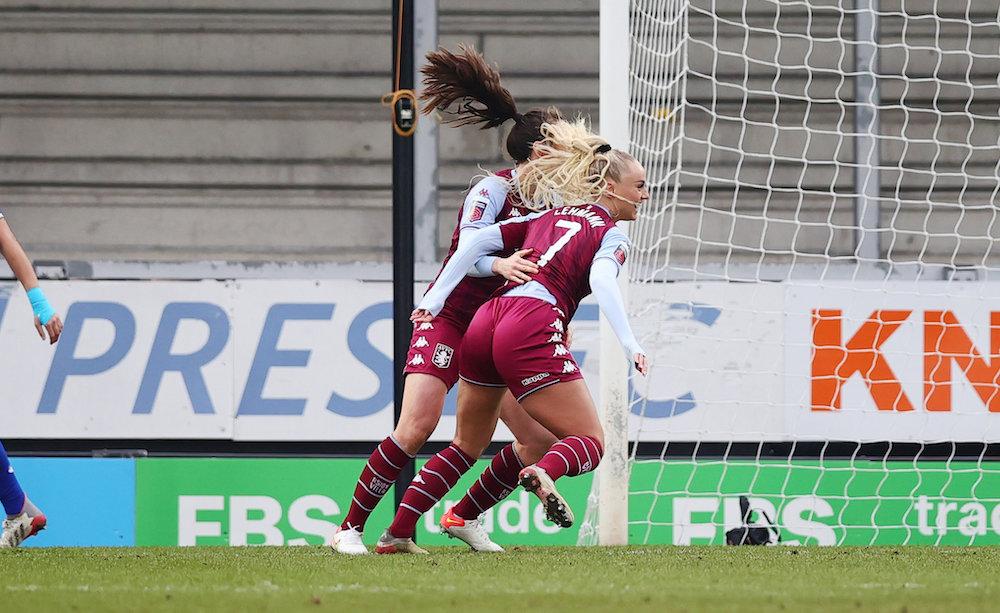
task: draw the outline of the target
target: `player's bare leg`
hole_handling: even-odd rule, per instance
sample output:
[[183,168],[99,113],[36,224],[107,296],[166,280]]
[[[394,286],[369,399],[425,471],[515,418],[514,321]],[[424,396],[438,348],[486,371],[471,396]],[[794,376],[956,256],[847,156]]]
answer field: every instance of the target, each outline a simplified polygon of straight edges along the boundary
[[403,468],[423,445],[436,427],[442,413],[447,389],[443,381],[435,376],[419,373],[411,373],[406,376],[400,419],[393,433],[383,441],[372,454],[360,476],[348,514],[333,538],[332,547],[335,552],[353,555],[361,555],[369,553],[362,540],[364,526],[370,514],[391,486]]
[[545,387],[521,399],[521,403],[527,413],[556,436],[560,438],[538,462],[523,469],[520,474],[520,484],[542,501],[548,519],[563,527],[570,527],[574,520],[572,511],[564,497],[556,490],[555,481],[563,476],[574,476],[588,472],[596,468],[603,454],[603,431],[597,416],[597,412],[585,383],[582,378]]
[[376,548],[376,553],[409,553],[406,541],[411,542],[418,519],[441,499],[469,469],[491,440],[499,414],[499,405],[506,388],[476,385],[463,380],[459,384],[456,437],[450,446],[430,459],[419,471],[405,494],[392,524],[383,536]]
[[482,525],[481,515],[508,496],[517,486],[520,471],[526,466],[538,461],[558,439],[550,432],[529,416],[508,391],[501,402],[500,418],[514,434],[515,442],[505,446],[493,458],[490,465],[472,486],[463,498],[442,517],[440,525],[445,533],[466,543],[475,551],[502,552],[502,547],[492,541]]

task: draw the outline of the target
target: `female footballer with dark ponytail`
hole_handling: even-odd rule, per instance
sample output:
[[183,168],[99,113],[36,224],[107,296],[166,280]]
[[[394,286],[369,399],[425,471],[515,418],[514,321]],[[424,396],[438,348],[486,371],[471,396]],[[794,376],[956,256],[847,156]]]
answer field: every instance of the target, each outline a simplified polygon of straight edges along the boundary
[[603,456],[603,431],[592,400],[575,360],[565,345],[564,332],[581,300],[592,292],[636,370],[646,374],[646,356],[629,326],[616,278],[627,257],[629,242],[615,222],[634,220],[648,193],[644,168],[629,154],[613,149],[581,124],[562,123],[542,126],[547,139],[535,148],[544,154],[528,163],[519,177],[521,195],[534,202],[558,201],[570,204],[503,222],[479,231],[464,242],[412,315],[413,322],[432,325],[463,271],[485,253],[512,245],[531,247],[539,270],[530,282],[510,288],[481,306],[466,332],[467,347],[462,359],[456,433],[453,444],[430,459],[414,479],[414,484],[434,484],[427,488],[411,485],[389,531],[394,535],[412,529],[421,513],[429,509],[452,487],[492,439],[503,394],[512,392],[528,414],[559,438],[540,459],[519,471],[519,484],[542,500],[548,519],[565,528],[574,524],[573,512],[554,484],[559,479],[593,471]]
[[[440,420],[447,392],[457,382],[462,339],[475,312],[507,280],[517,285],[528,281],[539,268],[526,258],[531,250],[508,250],[480,258],[451,294],[435,322],[416,324],[407,358],[405,385],[400,419],[392,434],[379,444],[360,476],[349,512],[333,540],[334,551],[353,555],[369,553],[362,541],[362,532],[369,516],[404,467],[427,441]],[[515,186],[517,167],[536,157],[533,146],[542,139],[542,125],[561,122],[562,117],[554,106],[520,113],[510,92],[501,85],[499,72],[476,51],[462,46],[458,54],[444,49],[429,53],[424,68],[423,112],[441,111],[447,124],[459,126],[479,124],[483,130],[514,122],[506,141],[506,150],[516,166],[481,179],[470,189],[460,210],[445,265],[471,232],[528,212],[519,200]],[[469,494],[483,506],[500,499],[516,487],[518,471],[540,458],[556,440],[555,436],[530,418],[509,394],[503,400],[502,418],[519,441],[503,448],[488,471],[473,487]],[[444,526],[445,531],[480,551],[503,551],[490,538],[477,519],[453,519]],[[413,542],[412,533],[391,534],[385,533],[375,549],[381,553],[426,553]]]

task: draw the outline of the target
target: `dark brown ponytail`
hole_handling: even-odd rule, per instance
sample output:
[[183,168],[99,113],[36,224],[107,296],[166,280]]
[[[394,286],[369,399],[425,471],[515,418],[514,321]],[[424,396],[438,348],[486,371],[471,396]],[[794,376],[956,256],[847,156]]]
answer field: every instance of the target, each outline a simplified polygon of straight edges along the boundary
[[457,54],[443,48],[427,54],[427,64],[422,67],[424,90],[421,95],[424,115],[437,109],[446,115],[445,122],[457,126],[481,124],[480,129],[496,128],[509,120],[514,120],[514,126],[507,138],[506,149],[513,160],[519,163],[527,160],[532,152],[532,145],[543,138],[541,131],[542,124],[561,120],[562,116],[557,108],[533,109],[522,115],[518,110],[513,96],[501,83],[500,74],[496,66],[488,64],[485,58],[475,49],[461,45]]
[[[489,65],[481,54],[472,48],[460,44],[458,55],[444,48],[426,54],[427,64],[422,68],[424,89],[420,98],[424,102],[423,113],[427,114],[438,108],[450,117],[445,122],[458,126],[482,123],[481,130],[496,127],[518,116],[516,105],[513,97],[508,90],[501,85],[499,72],[495,66]],[[457,103],[458,109],[448,108]]]

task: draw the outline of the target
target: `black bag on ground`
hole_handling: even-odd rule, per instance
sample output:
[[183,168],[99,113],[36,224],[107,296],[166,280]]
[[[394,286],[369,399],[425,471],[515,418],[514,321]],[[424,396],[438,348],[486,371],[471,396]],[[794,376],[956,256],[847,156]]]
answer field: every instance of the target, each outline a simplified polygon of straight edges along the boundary
[[767,525],[755,524],[751,523],[751,516],[753,509],[750,508],[749,499],[745,496],[740,496],[739,500],[740,504],[742,525],[726,532],[726,545],[765,545],[781,543],[781,536],[773,521],[763,510],[756,510],[768,521]]

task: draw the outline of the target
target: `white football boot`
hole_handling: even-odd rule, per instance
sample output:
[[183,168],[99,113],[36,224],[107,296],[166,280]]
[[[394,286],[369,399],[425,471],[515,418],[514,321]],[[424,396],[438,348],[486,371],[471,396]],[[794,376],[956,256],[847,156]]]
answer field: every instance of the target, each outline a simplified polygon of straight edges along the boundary
[[349,555],[365,555],[369,553],[362,540],[362,533],[354,528],[345,529],[338,526],[336,531],[333,537],[331,546],[334,552]]
[[503,548],[491,540],[480,519],[466,519],[456,515],[453,510],[449,509],[442,518],[440,524],[443,531],[450,537],[459,539],[469,545],[472,550],[479,552],[504,552]]
[[398,538],[391,535],[387,530],[379,539],[374,550],[378,554],[395,554],[399,553],[410,554],[430,554],[427,550],[421,548],[410,538]]
[[574,516],[566,500],[557,490],[553,480],[549,477],[544,469],[531,465],[521,470],[519,474],[519,483],[525,490],[534,494],[541,500],[548,520],[563,528],[568,528],[572,526],[574,521]]
[[3,531],[0,535],[0,548],[16,548],[26,539],[38,533],[46,527],[47,521],[45,515],[38,515],[34,517],[29,517],[26,512],[10,519],[6,519],[3,523]]

